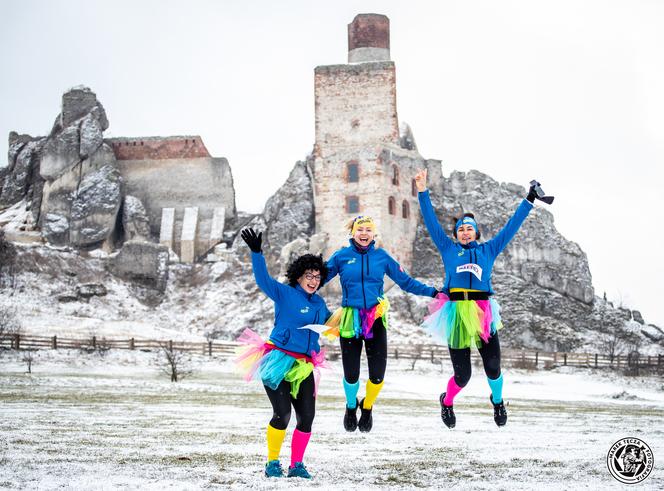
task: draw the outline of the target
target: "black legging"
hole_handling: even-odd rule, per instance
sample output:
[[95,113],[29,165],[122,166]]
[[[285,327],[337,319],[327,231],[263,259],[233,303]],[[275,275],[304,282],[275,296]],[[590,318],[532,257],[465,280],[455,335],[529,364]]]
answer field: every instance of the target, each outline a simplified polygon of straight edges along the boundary
[[291,415],[291,405],[295,408],[297,423],[296,429],[306,433],[310,433],[315,414],[315,403],[314,390],[315,386],[313,372],[301,384],[296,399],[290,395],[291,383],[283,380],[276,390],[264,386],[273,408],[273,416],[270,422],[271,426],[279,430],[285,430],[289,423]]
[[358,381],[360,373],[360,366],[362,347],[364,343],[368,364],[369,378],[373,384],[379,384],[383,381],[386,369],[387,359],[387,334],[381,318],[377,318],[372,327],[373,336],[371,339],[357,338],[340,338],[340,342],[344,375],[347,382],[353,384]]
[[[482,358],[485,372],[488,378],[492,379],[496,379],[501,375],[500,362],[500,346],[497,332],[489,338],[488,343],[482,343],[482,346],[478,350]],[[449,348],[450,355],[454,371],[454,377],[456,384],[460,387],[464,387],[469,381],[471,377],[471,367],[470,348],[460,349],[455,349]]]

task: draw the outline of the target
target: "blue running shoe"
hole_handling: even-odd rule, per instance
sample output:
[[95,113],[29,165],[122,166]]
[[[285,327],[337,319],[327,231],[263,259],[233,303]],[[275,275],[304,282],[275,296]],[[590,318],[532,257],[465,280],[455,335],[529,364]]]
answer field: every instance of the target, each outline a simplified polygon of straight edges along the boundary
[[289,468],[287,477],[291,478],[292,477],[298,477],[306,479],[311,479],[312,477],[308,472],[306,468],[302,462],[296,462],[294,467]]
[[[284,472],[279,460],[273,460],[266,463],[265,469],[265,477],[283,477]],[[290,471],[289,474],[290,477]]]

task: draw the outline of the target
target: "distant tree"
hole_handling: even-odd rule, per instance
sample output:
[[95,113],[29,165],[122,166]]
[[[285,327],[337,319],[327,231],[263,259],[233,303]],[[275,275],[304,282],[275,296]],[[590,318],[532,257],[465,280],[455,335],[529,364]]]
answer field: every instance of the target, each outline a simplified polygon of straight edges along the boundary
[[174,349],[171,342],[161,344],[159,363],[161,370],[165,373],[170,376],[171,382],[177,382],[190,375],[194,372],[191,366],[191,358],[181,350]]

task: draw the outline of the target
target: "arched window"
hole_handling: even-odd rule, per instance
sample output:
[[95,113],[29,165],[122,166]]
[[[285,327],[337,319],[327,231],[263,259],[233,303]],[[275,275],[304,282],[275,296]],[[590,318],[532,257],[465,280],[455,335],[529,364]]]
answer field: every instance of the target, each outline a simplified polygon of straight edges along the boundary
[[409,218],[410,214],[409,204],[405,199],[402,203],[402,218],[407,219]]
[[355,214],[359,213],[360,209],[359,204],[359,197],[355,196],[347,196],[346,199],[346,213],[351,213]]
[[418,192],[415,179],[412,180],[411,189],[411,193],[413,197],[417,197],[418,193]]
[[395,165],[393,165],[393,169],[392,184],[395,185],[399,185],[399,171],[397,166]]
[[396,201],[394,197],[390,196],[388,200],[388,211],[390,215],[396,215]]
[[352,161],[347,163],[347,169],[346,182],[353,183],[359,182],[359,165],[356,161]]

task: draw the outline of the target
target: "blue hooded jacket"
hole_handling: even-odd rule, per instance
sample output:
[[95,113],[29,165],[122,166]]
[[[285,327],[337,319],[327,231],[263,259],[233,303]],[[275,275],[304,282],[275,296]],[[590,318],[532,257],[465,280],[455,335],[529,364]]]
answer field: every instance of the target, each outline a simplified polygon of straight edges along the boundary
[[375,243],[371,243],[366,251],[358,250],[351,238],[349,246],[337,250],[326,263],[329,270],[325,283],[331,280],[339,273],[342,290],[342,307],[365,308],[371,308],[378,304],[378,298],[383,296],[384,275],[387,274],[402,290],[419,295],[433,297],[437,292],[435,288],[423,284],[409,276],[399,264],[383,249],[374,247]]
[[275,324],[269,338],[277,347],[290,351],[310,355],[313,350],[316,354],[320,351],[319,334],[309,329],[297,329],[308,324],[323,324],[331,314],[324,301],[317,293],[309,294],[298,284],[294,287],[278,282],[269,275],[264,257],[261,253],[252,253],[252,266],[257,285],[275,304]]
[[491,284],[492,270],[496,257],[501,253],[517,232],[533,207],[532,203],[524,199],[508,222],[495,237],[486,242],[480,244],[476,241],[463,245],[450,239],[445,233],[439,223],[430,200],[429,191],[418,192],[420,208],[427,228],[442,257],[445,273],[443,292],[449,295],[450,289],[455,288],[484,291],[494,294]]

